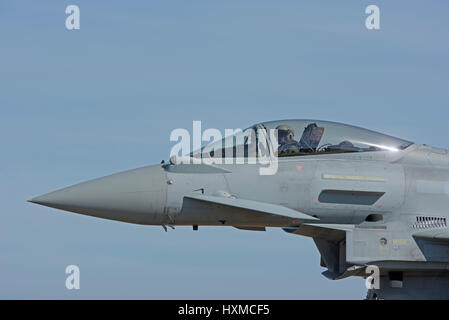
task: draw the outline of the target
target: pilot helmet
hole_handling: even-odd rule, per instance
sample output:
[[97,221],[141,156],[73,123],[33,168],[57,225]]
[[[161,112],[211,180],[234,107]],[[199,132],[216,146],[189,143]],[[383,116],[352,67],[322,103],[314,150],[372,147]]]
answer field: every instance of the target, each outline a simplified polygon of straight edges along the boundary
[[283,138],[287,138],[284,140],[292,140],[294,136],[294,131],[292,127],[288,125],[280,125],[276,127],[276,128],[278,135],[278,140],[283,140]]

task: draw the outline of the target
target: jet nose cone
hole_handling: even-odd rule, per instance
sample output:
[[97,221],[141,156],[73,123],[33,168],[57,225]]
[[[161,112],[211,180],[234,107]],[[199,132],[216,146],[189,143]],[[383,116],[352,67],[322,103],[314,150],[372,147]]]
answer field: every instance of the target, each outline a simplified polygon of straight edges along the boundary
[[28,200],[28,201],[42,205],[55,208],[87,215],[109,219],[142,224],[157,224],[163,221],[163,215],[165,207],[167,187],[165,173],[163,169],[158,165],[131,170],[96,179],[62,189]]

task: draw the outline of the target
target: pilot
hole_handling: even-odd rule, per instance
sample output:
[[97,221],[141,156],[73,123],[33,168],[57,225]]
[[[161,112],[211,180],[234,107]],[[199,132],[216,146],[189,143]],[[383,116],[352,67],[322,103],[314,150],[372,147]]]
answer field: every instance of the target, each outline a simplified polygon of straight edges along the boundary
[[294,131],[292,127],[288,125],[280,125],[276,127],[276,128],[278,135],[278,155],[281,156],[291,155],[298,154],[300,150],[299,146],[297,141],[293,139],[294,135]]

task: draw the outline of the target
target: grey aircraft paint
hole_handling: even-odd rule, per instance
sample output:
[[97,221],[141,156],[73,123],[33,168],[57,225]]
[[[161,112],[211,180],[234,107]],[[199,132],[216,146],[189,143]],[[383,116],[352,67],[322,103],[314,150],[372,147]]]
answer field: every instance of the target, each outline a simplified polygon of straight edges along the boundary
[[[278,169],[275,175],[259,175],[260,164],[182,164],[175,161],[128,171],[89,181],[31,199],[34,203],[91,216],[138,224],[167,226],[184,225],[216,225],[231,226],[246,230],[263,230],[267,227],[282,227],[288,233],[312,237],[321,255],[321,265],[328,269],[322,274],[331,279],[340,279],[350,276],[368,277],[365,267],[374,265],[380,268],[380,289],[369,289],[367,297],[385,299],[449,299],[449,231],[447,222],[449,203],[449,155],[447,150],[416,144],[368,130],[338,123],[312,120],[284,120],[262,123],[252,128],[277,129],[279,148],[277,152]],[[200,151],[196,156],[205,157]],[[274,145],[269,139],[267,145]]]

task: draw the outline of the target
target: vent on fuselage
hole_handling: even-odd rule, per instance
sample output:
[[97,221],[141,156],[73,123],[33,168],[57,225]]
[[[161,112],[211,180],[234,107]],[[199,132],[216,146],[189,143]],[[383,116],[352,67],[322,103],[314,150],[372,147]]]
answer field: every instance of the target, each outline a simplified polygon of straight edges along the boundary
[[344,204],[357,205],[373,205],[378,199],[384,195],[384,192],[375,192],[359,191],[337,190],[322,190],[317,200],[322,203]]
[[440,217],[419,216],[416,216],[416,222],[411,226],[415,229],[420,229],[439,228],[443,228],[447,227],[447,225],[446,218]]

